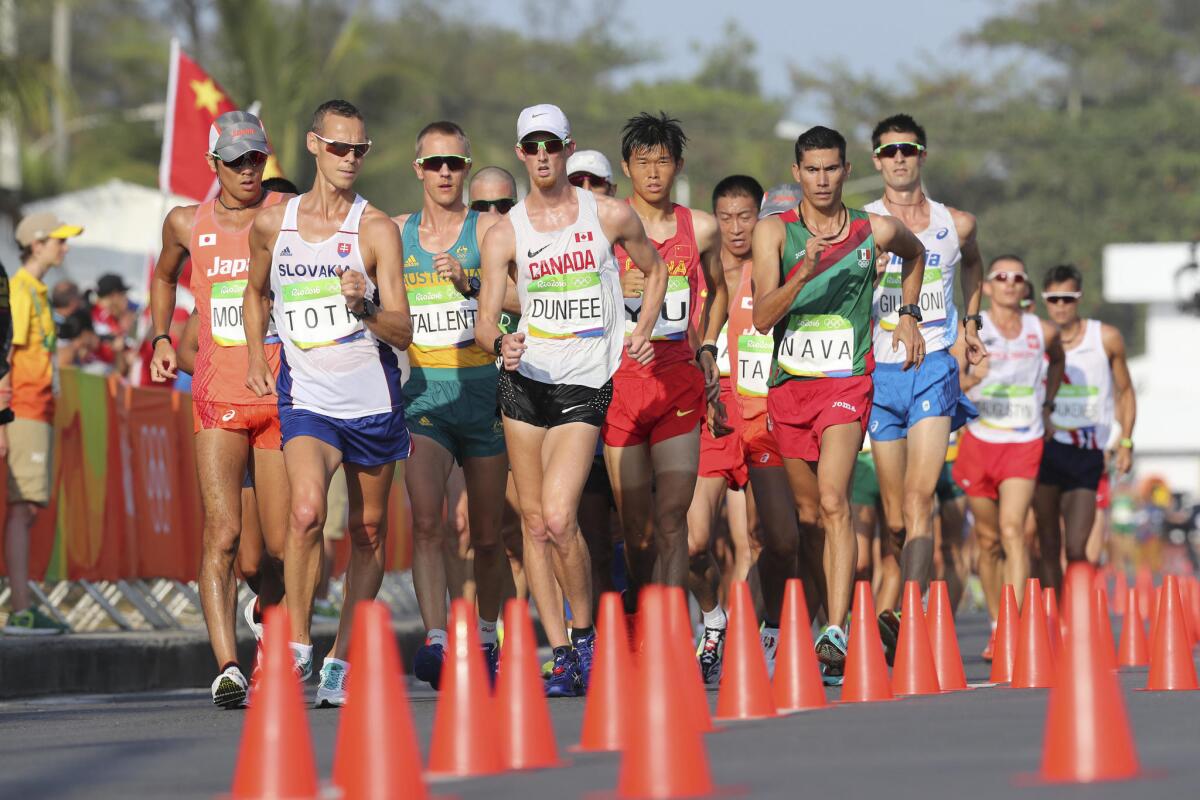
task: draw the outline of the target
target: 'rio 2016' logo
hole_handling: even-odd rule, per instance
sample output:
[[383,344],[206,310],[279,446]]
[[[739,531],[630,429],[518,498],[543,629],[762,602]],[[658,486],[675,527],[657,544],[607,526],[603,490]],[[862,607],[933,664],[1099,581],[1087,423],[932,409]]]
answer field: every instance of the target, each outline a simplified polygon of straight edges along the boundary
[[145,464],[145,486],[152,529],[156,535],[168,535],[171,531],[171,518],[172,488],[168,463],[168,431],[164,425],[142,425],[140,432],[140,436]]

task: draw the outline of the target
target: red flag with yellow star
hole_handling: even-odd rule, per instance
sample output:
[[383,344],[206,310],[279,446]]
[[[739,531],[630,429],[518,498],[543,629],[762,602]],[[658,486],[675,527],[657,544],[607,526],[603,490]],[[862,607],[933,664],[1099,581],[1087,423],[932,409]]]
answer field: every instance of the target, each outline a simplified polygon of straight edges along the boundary
[[215,185],[215,178],[205,158],[208,147],[209,130],[214,120],[221,114],[239,108],[221,86],[196,63],[181,51],[177,40],[172,40],[171,49],[168,94],[160,169],[160,189],[197,200],[207,199]]

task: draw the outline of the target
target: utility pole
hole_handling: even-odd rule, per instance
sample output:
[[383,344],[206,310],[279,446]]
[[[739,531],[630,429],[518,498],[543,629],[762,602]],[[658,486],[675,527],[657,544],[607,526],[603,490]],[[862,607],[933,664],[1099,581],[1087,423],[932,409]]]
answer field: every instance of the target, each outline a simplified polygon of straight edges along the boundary
[[[15,109],[11,107],[0,115],[0,194],[13,196],[20,191],[22,184],[19,140],[17,127],[15,123]],[[15,0],[0,0],[0,56],[7,60],[14,60],[17,55],[17,25]]]
[[70,86],[70,60],[71,38],[70,7],[67,0],[55,0],[52,19],[51,56],[56,77],[56,89],[51,96],[52,133],[53,141],[52,157],[54,170],[59,180],[65,180],[69,161],[69,138],[66,128],[65,100]]

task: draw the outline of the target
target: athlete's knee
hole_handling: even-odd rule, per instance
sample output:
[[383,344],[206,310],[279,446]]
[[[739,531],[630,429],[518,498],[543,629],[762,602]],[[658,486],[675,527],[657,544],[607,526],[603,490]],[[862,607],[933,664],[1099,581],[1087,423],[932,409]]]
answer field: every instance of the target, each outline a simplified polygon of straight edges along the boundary
[[578,532],[578,526],[575,511],[565,506],[561,508],[552,508],[544,510],[544,523],[547,537],[556,544],[561,545]]
[[[695,558],[707,555],[709,551],[710,539],[709,531],[691,527],[688,532],[688,550],[689,558],[695,559]],[[733,547],[737,548],[737,543],[735,542]]]
[[1002,523],[1000,530],[1000,542],[1002,547],[1006,550],[1013,548],[1025,548],[1025,532],[1024,525],[1020,523]]
[[292,531],[305,533],[307,535],[319,535],[323,529],[326,513],[324,498],[313,493],[293,490],[291,509],[291,525]]
[[351,521],[348,529],[352,547],[361,550],[375,550],[381,548],[386,537],[386,526],[381,517],[365,518]]
[[806,497],[796,502],[796,510],[798,522],[802,525],[809,526],[816,526],[820,524],[820,504],[816,499]]
[[819,493],[819,511],[821,520],[831,520],[843,518],[849,518],[850,510],[849,502],[845,492],[836,488],[820,488]]
[[208,553],[232,559],[237,556],[239,549],[241,528],[238,520],[214,518],[205,520],[203,535],[203,548]]

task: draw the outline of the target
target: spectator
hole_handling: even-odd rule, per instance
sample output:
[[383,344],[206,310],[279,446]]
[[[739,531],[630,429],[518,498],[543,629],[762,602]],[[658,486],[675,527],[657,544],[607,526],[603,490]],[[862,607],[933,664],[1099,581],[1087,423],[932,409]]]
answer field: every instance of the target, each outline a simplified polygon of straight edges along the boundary
[[61,264],[69,248],[66,240],[82,233],[82,227],[63,223],[52,212],[27,215],[16,228],[16,239],[21,251],[22,266],[10,282],[10,303],[12,319],[11,385],[14,420],[6,426],[9,477],[5,553],[11,589],[11,608],[4,633],[18,635],[40,635],[62,633],[66,628],[31,604],[29,585],[30,532],[37,515],[50,499],[55,378],[54,356],[56,333],[47,288],[41,279],[50,268]]
[[69,315],[58,327],[58,338],[57,359],[59,367],[75,367],[89,373],[105,375],[112,369],[109,365],[97,358],[96,354],[100,346],[100,339],[95,333],[91,315],[87,309],[81,307]]
[[124,376],[128,374],[132,353],[129,339],[136,324],[136,314],[131,311],[128,295],[129,288],[120,276],[113,274],[104,274],[98,281],[91,313],[93,328],[101,343],[96,353],[98,360],[110,365],[116,374]]
[[55,323],[61,325],[64,320],[76,311],[85,307],[81,291],[76,283],[68,279],[63,279],[56,283],[50,293],[50,300]]

